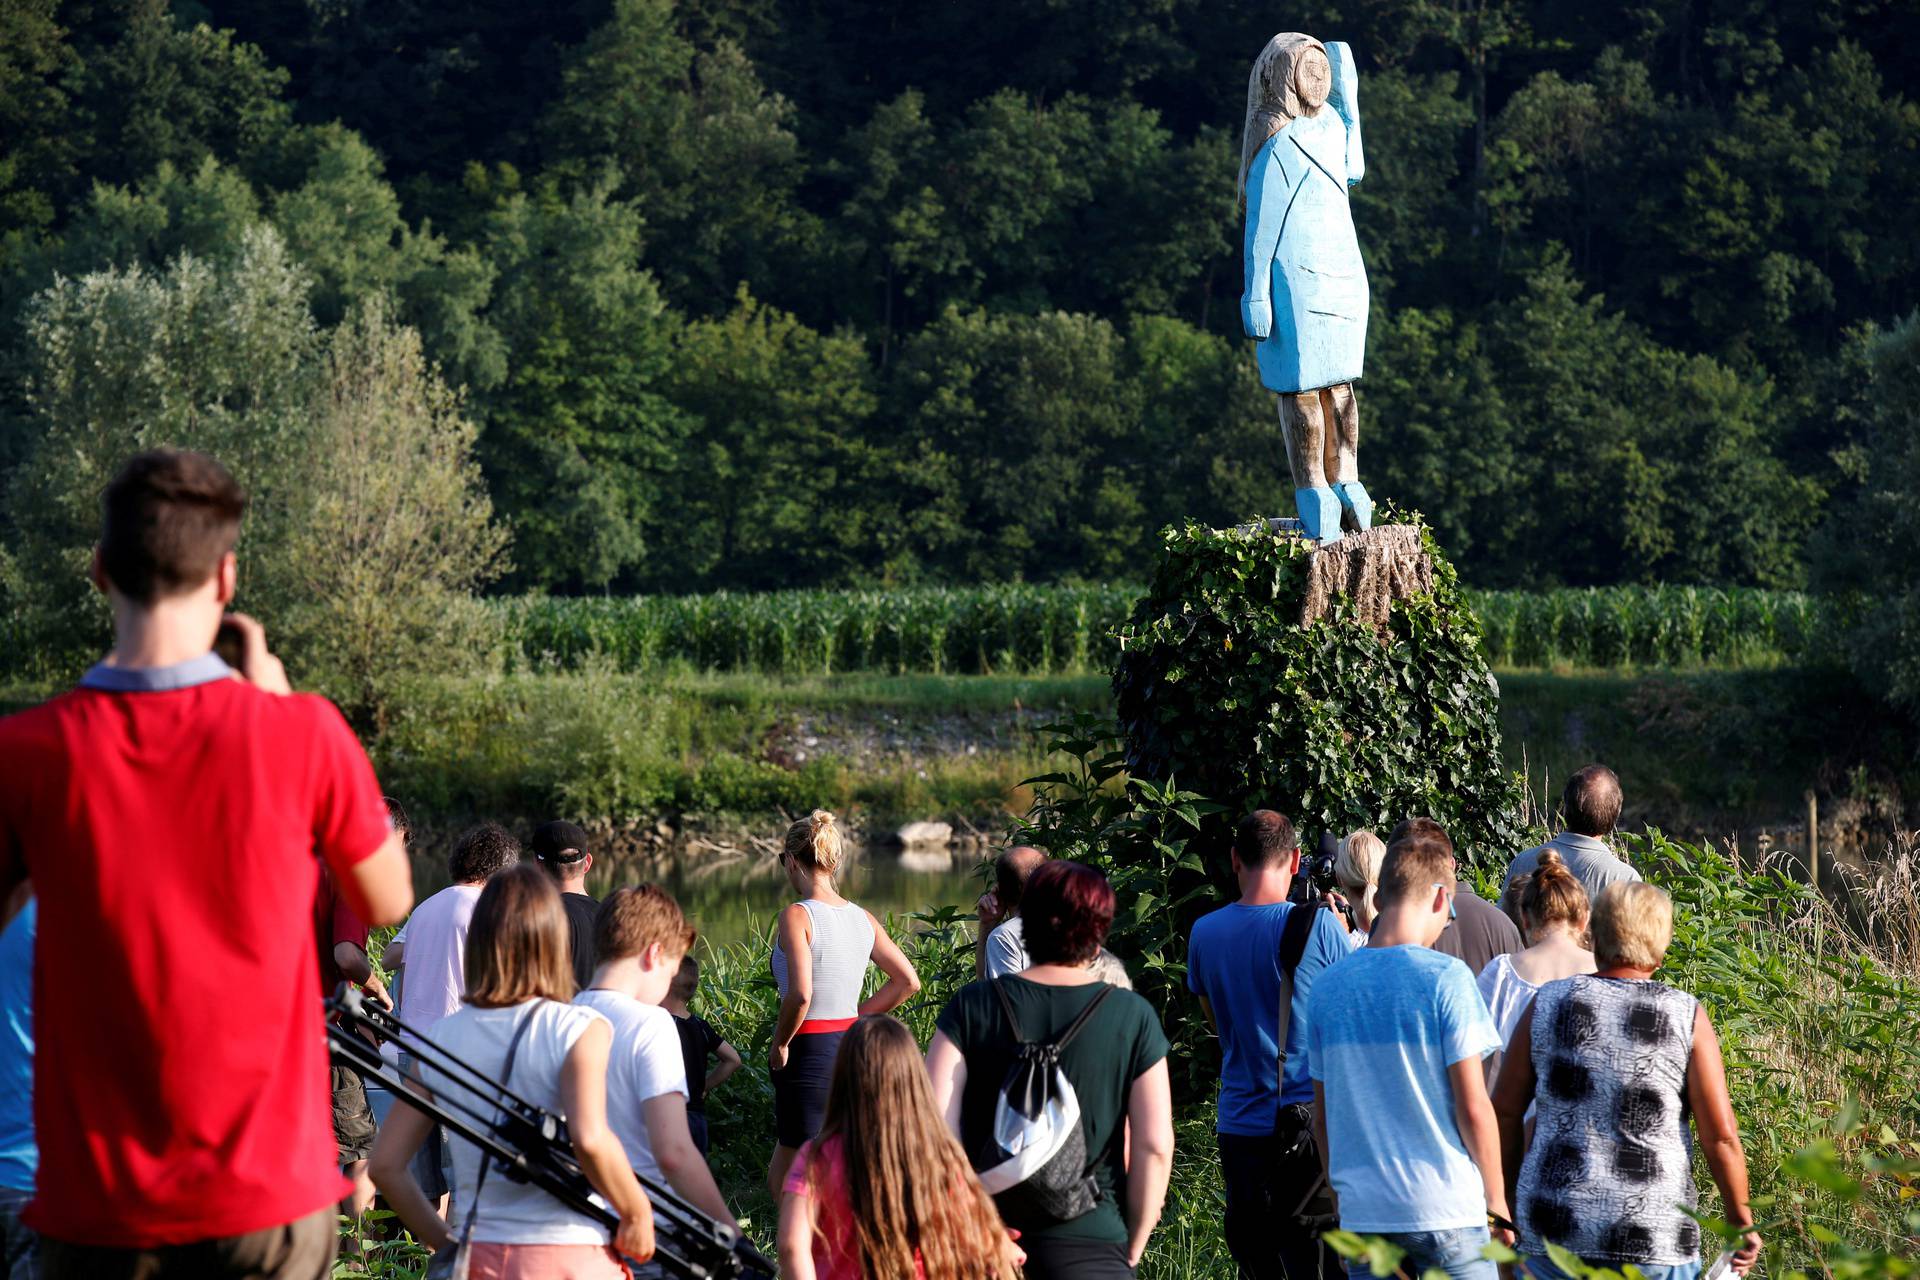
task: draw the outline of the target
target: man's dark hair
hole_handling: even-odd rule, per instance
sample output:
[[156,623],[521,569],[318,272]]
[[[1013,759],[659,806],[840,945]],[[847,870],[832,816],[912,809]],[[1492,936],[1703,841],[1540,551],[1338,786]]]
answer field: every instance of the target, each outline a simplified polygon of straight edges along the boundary
[[1014,846],[1002,852],[995,860],[995,893],[1003,913],[1011,914],[1018,908],[1028,879],[1047,859],[1045,852],[1030,846]]
[[508,830],[496,822],[485,822],[469,829],[460,836],[449,856],[449,870],[454,884],[469,884],[485,882],[501,870],[518,862],[521,847]]
[[1449,857],[1455,856],[1454,844],[1442,824],[1430,817],[1420,816],[1405,819],[1394,828],[1388,839],[1389,853],[1394,844],[1415,837],[1420,837],[1436,841],[1442,846]]
[[1562,806],[1567,828],[1574,833],[1599,838],[1610,834],[1616,826],[1623,804],[1622,791],[1616,775],[1604,765],[1593,764],[1576,771],[1568,780],[1563,791]]
[[1458,878],[1452,843],[1442,828],[1430,819],[1411,820],[1421,825],[1407,831],[1408,823],[1402,823],[1389,845],[1383,861],[1376,891],[1376,901],[1383,908],[1405,901],[1416,900],[1437,885],[1452,887]]
[[99,550],[101,567],[114,588],[135,603],[150,604],[164,596],[198,588],[215,573],[223,556],[234,549],[247,498],[230,473],[217,461],[202,453],[164,449],[141,453],[128,461],[106,488],[103,498],[103,524]]
[[1287,816],[1277,811],[1262,809],[1247,814],[1236,827],[1233,848],[1243,866],[1252,869],[1263,869],[1273,865],[1297,848],[1299,843],[1295,828]]

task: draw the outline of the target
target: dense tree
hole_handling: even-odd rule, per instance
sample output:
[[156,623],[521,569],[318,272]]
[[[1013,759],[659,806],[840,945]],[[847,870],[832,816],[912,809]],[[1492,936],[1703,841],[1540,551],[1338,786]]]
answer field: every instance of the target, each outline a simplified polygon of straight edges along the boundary
[[[227,0],[8,0],[0,5],[0,472],[12,477],[59,431],[30,319],[84,280],[171,354],[151,291],[183,268],[228,280],[262,226],[273,228],[320,331],[372,306],[421,337],[421,357],[463,395],[492,503],[518,536],[510,585],[563,591],[935,579],[1132,575],[1154,528],[1190,516],[1221,523],[1285,508],[1289,481],[1238,319],[1241,226],[1232,191],[1248,63],[1280,19],[1250,0],[1063,0],[909,8],[873,0],[566,0],[547,6]],[[1807,577],[1807,531],[1860,484],[1887,447],[1861,337],[1908,310],[1920,259],[1919,10],[1885,0],[1520,6],[1511,0],[1308,0],[1284,21],[1355,48],[1369,164],[1352,200],[1375,299],[1363,397],[1365,472],[1378,499],[1426,511],[1469,582],[1489,584],[1674,579],[1792,584]],[[209,352],[182,351],[176,398],[209,377]],[[145,366],[103,351],[101,397]],[[247,374],[211,400],[239,405]],[[32,503],[0,513],[16,531]]]
[[512,354],[504,378],[479,400],[485,424],[480,453],[490,486],[513,524],[516,549],[514,584],[564,589],[603,588],[642,559],[659,476],[671,468],[687,417],[661,394],[675,324],[652,277],[639,266],[640,218],[632,206],[610,198],[604,188],[564,195],[551,185],[506,198],[487,220],[485,257],[500,273],[486,317]]

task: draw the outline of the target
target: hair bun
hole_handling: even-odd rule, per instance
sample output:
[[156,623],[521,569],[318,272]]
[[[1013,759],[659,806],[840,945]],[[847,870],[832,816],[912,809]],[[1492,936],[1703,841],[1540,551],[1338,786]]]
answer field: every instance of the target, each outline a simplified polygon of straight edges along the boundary
[[836,817],[832,812],[822,809],[815,809],[810,816],[810,823],[812,831],[817,835],[833,828],[836,824]]
[[1537,860],[1537,870],[1544,871],[1550,869],[1565,869],[1565,864],[1563,858],[1557,850],[1548,847],[1540,853]]

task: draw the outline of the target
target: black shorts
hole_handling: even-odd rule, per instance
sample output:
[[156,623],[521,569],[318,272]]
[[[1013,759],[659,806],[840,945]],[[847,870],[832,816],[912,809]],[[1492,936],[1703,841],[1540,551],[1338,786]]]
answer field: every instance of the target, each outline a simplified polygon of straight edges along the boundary
[[340,1166],[367,1159],[376,1136],[377,1126],[368,1101],[363,1079],[352,1067],[336,1064],[331,1067],[332,1117]]
[[1080,1239],[1060,1239],[1038,1236],[1021,1239],[1018,1243],[1028,1253],[1023,1272],[1025,1280],[1132,1280],[1136,1272],[1128,1265],[1126,1247],[1122,1244]]
[[823,1124],[825,1107],[833,1069],[844,1031],[796,1034],[789,1044],[787,1065],[770,1073],[774,1096],[776,1138],[780,1147],[797,1148],[814,1137]]

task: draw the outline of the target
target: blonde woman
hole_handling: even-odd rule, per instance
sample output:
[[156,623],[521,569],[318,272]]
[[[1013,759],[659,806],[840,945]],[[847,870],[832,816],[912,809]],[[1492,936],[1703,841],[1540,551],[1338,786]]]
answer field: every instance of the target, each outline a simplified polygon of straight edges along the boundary
[[1378,879],[1386,851],[1385,843],[1371,830],[1362,829],[1352,832],[1340,842],[1333,876],[1348,904],[1349,932],[1363,945],[1378,913],[1375,901]]
[[[917,971],[869,911],[841,897],[834,884],[847,852],[844,834],[834,814],[818,809],[788,827],[780,856],[781,866],[799,900],[781,911],[770,961],[781,1001],[768,1055],[775,1102],[776,1145],[769,1168],[769,1189],[778,1201],[797,1150],[817,1135],[823,1122],[835,1058],[844,1034],[859,1016],[891,1012],[921,988]],[[887,980],[870,998],[860,1000],[870,962],[881,970]]]
[[[1548,1244],[1559,1244],[1590,1264],[1620,1270],[1631,1264],[1651,1279],[1687,1280],[1700,1274],[1701,1231],[1694,1217],[1693,1126],[1728,1221],[1747,1229],[1731,1265],[1742,1276],[1754,1265],[1761,1247],[1748,1198],[1748,1170],[1728,1089],[1719,1041],[1705,1009],[1692,996],[1654,980],[1673,937],[1673,908],[1666,892],[1638,881],[1610,884],[1594,904],[1591,923],[1597,971],[1544,984],[1515,1026],[1492,1098],[1501,1130],[1502,1157],[1526,1272],[1535,1280],[1567,1280],[1547,1255]],[[1538,1112],[1530,1147],[1523,1120],[1530,1102]]]

